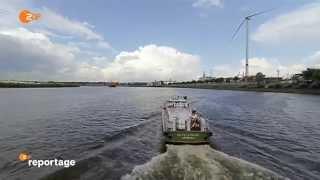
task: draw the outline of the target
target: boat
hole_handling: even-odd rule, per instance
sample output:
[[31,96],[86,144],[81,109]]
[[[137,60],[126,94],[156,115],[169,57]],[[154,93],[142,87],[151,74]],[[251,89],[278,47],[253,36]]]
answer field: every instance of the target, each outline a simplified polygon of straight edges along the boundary
[[212,134],[209,129],[206,119],[201,116],[199,112],[191,108],[191,106],[188,102],[187,96],[175,96],[167,100],[162,108],[162,127],[163,133],[165,138],[164,139],[166,144],[209,144],[209,138]]
[[109,85],[109,87],[116,87],[120,84],[118,82],[112,81]]

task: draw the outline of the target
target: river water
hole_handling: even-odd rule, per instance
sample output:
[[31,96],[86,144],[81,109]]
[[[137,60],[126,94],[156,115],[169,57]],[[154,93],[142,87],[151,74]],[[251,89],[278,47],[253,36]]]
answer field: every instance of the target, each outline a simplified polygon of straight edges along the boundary
[[[171,95],[186,95],[190,98],[192,105],[208,119],[213,135],[210,141],[216,149],[225,153],[248,161],[269,169],[281,175],[294,180],[306,179],[315,180],[320,178],[320,96],[292,94],[209,90],[193,89],[153,88],[136,88],[80,87],[81,88],[23,89],[0,89],[0,179],[6,180],[17,179],[114,179],[129,179],[143,169],[143,164],[152,164],[155,159],[173,157],[166,153],[174,152],[181,158],[178,151],[187,152],[192,148],[170,146],[165,154],[160,153],[164,150],[160,122],[161,116],[160,107]],[[31,153],[32,159],[76,159],[76,167],[63,169],[48,167],[28,167],[26,163],[17,161],[17,156],[22,151],[27,151]],[[206,146],[192,152],[212,151]],[[155,172],[154,168],[160,168],[153,165],[144,170]]]

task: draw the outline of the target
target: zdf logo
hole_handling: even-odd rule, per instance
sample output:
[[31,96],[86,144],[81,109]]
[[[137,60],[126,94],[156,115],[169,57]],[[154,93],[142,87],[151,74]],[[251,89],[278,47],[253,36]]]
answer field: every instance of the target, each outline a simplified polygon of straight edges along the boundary
[[41,17],[40,13],[34,13],[30,11],[26,10],[21,10],[23,11],[20,11],[19,15],[19,19],[21,23],[26,24],[39,19]]
[[24,151],[20,153],[18,157],[19,160],[22,161],[26,161],[30,159],[31,157],[31,156],[28,152]]

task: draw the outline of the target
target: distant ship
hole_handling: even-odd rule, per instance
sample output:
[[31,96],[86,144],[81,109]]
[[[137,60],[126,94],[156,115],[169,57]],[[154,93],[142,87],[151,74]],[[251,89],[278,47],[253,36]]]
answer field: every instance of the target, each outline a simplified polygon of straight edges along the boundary
[[108,86],[111,87],[116,87],[120,84],[117,82],[110,82],[112,83]]
[[187,96],[176,96],[169,99],[164,105],[162,112],[162,125],[163,133],[165,137],[165,143],[170,144],[209,144],[209,137],[213,134],[208,130],[208,125],[206,121],[197,111],[192,109],[190,105],[187,101]]

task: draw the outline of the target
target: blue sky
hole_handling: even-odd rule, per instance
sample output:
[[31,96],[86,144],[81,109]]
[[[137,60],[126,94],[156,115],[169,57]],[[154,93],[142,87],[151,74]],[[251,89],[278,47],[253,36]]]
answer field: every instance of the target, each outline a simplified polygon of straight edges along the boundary
[[[243,51],[244,39],[244,31],[240,31],[239,35],[236,40],[230,41],[233,33],[237,25],[241,22],[241,18],[251,13],[268,9],[275,8],[274,12],[256,18],[252,23],[252,30],[254,31],[258,25],[277,14],[294,9],[309,1],[290,0],[256,1],[249,0],[235,1],[223,1],[223,7],[212,6],[201,8],[195,8],[192,6],[193,0],[144,0],[130,1],[108,0],[110,1],[99,0],[89,2],[85,1],[73,1],[58,0],[56,1],[39,1],[38,6],[50,7],[55,11],[72,19],[76,19],[80,21],[86,21],[95,26],[95,30],[103,35],[112,45],[115,49],[120,50],[130,51],[134,50],[138,47],[147,44],[156,44],[174,47],[182,51],[200,55],[205,62],[204,66],[222,62],[226,60],[237,60],[244,55]],[[257,54],[257,55],[264,54],[262,50],[255,50],[253,46],[251,51],[252,55]]]
[[[218,76],[233,76],[243,71],[243,66],[245,38],[244,29],[240,30],[236,38],[231,40],[232,35],[244,16],[259,11],[275,8],[274,10],[253,19],[250,23],[250,40],[251,74],[261,71],[269,75],[274,75],[277,69],[281,70],[283,76],[297,72],[303,68],[320,65],[320,57],[318,40],[320,35],[314,31],[320,30],[319,1],[303,0],[270,0],[266,1],[238,0],[131,0],[124,1],[116,0],[94,0],[90,1],[68,0],[43,1],[37,0],[15,0],[8,2],[0,2],[6,14],[0,16],[2,35],[14,38],[24,38],[16,34],[27,33],[31,36],[26,41],[40,40],[37,35],[42,34],[47,40],[33,46],[41,46],[39,51],[50,51],[45,44],[54,44],[57,51],[63,46],[60,59],[64,59],[63,53],[70,54],[69,59],[56,62],[47,61],[42,65],[37,62],[21,60],[0,63],[0,73],[3,78],[22,79],[110,80],[115,79],[122,81],[149,81],[155,79],[170,79],[184,80],[197,78],[203,71]],[[24,8],[41,13],[42,17],[39,21],[24,25],[17,22],[16,17],[19,11]],[[55,59],[54,55],[49,53],[47,57],[32,54],[30,59],[39,58]],[[47,69],[51,70],[49,74],[41,75]],[[21,62],[30,68],[16,68],[22,66]],[[14,54],[26,52],[17,50]],[[4,55],[5,46],[0,53]],[[189,67],[188,73],[183,72]],[[7,53],[5,57],[13,55]],[[52,66],[57,68],[52,70]]]

